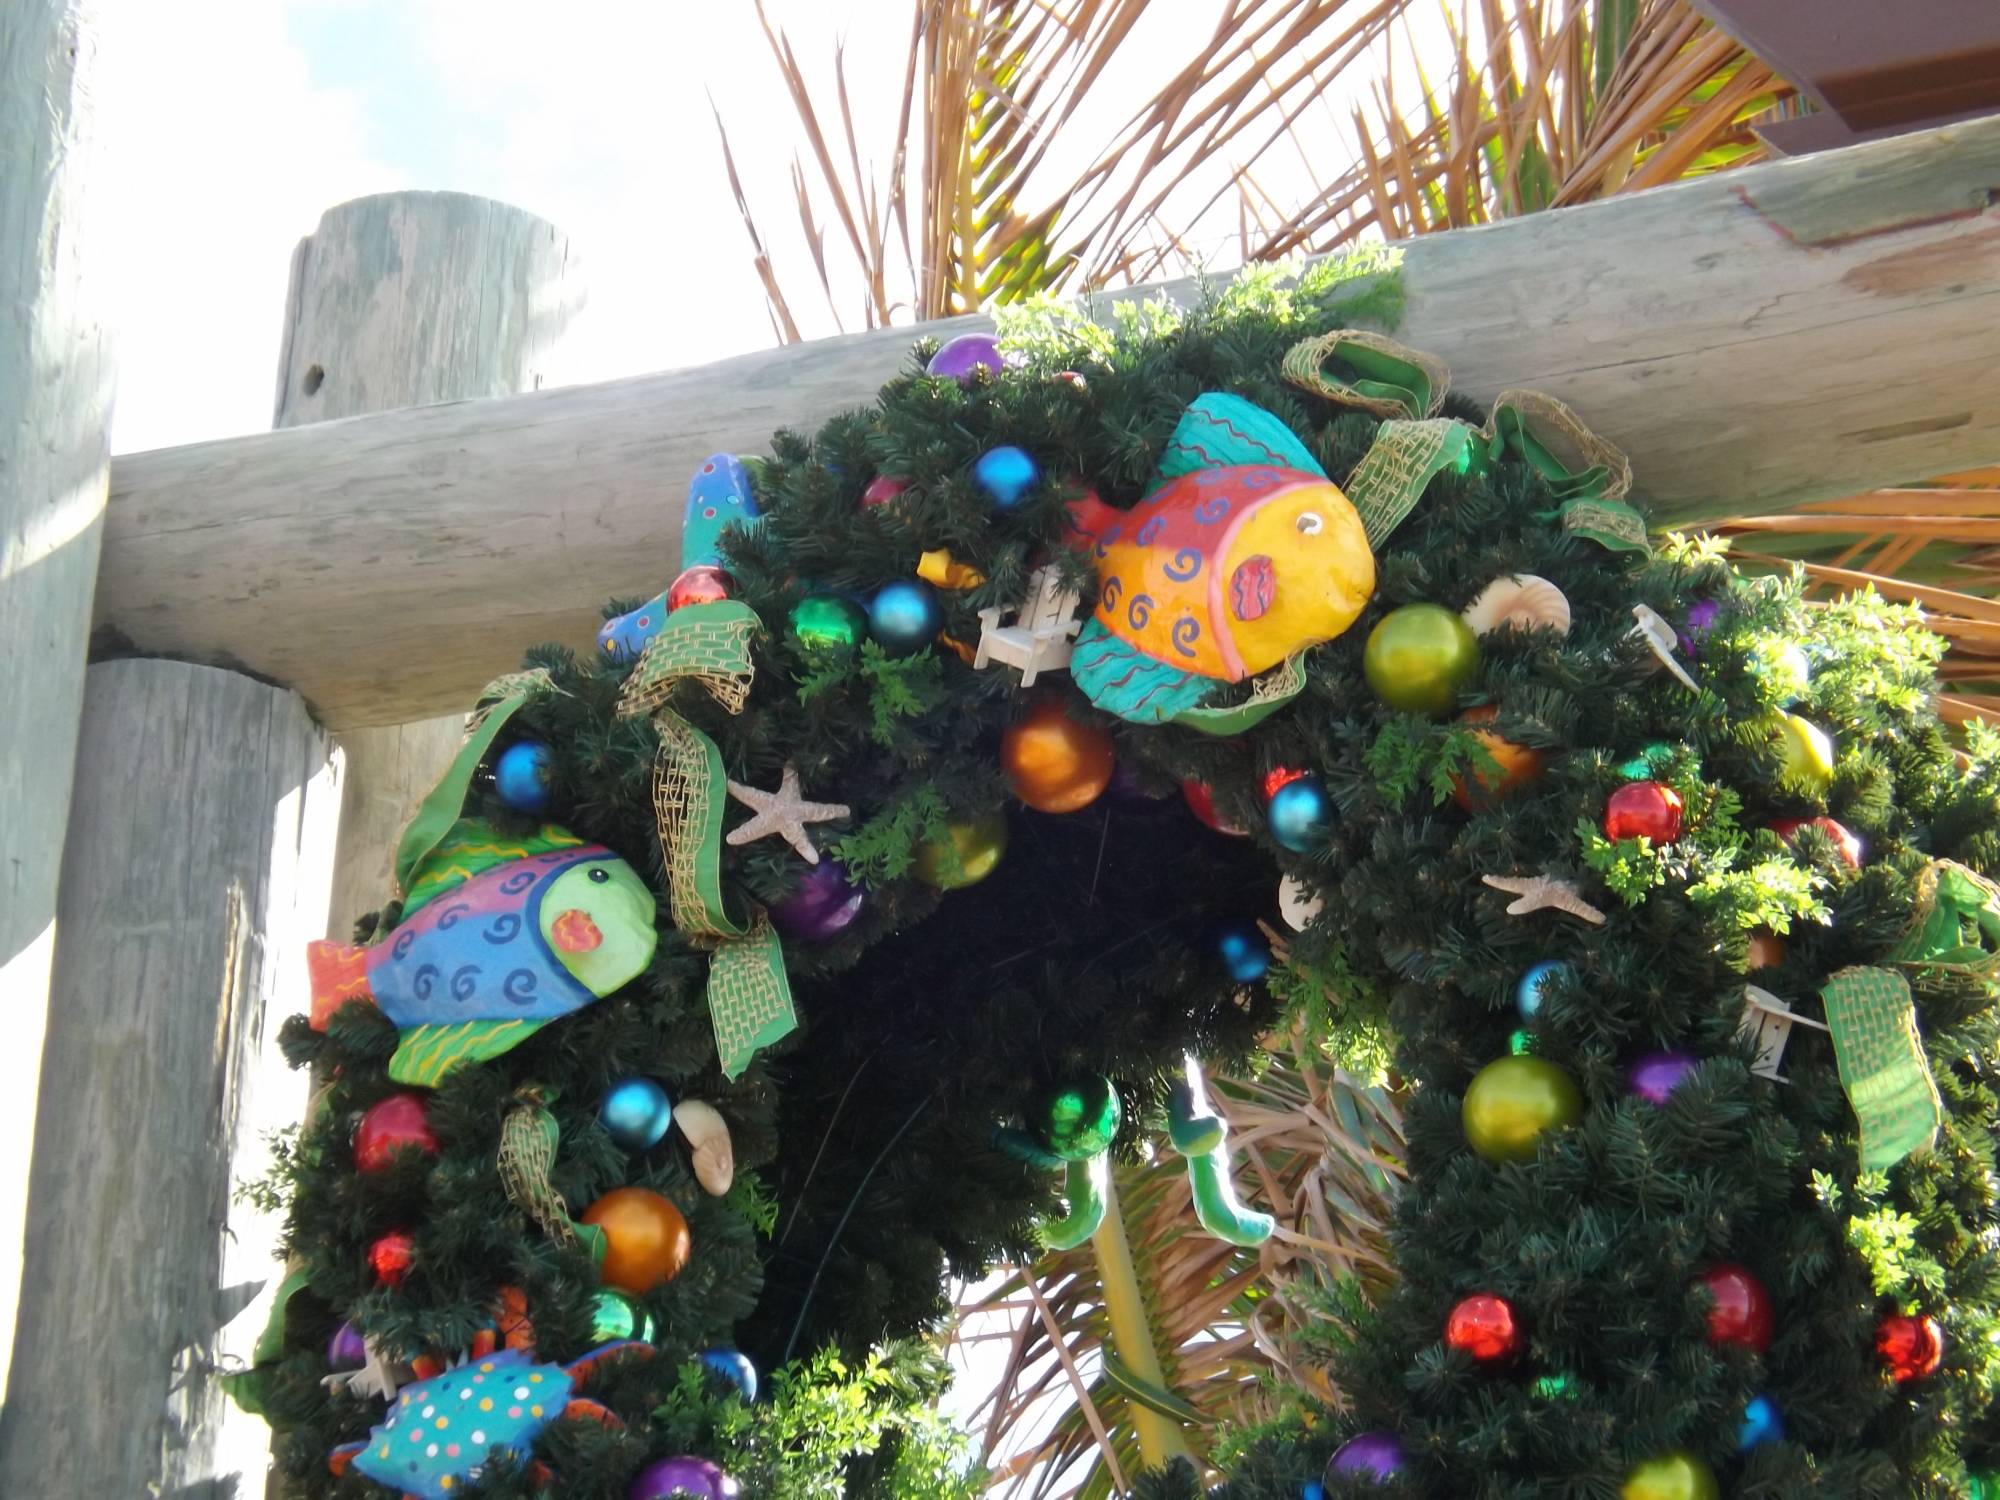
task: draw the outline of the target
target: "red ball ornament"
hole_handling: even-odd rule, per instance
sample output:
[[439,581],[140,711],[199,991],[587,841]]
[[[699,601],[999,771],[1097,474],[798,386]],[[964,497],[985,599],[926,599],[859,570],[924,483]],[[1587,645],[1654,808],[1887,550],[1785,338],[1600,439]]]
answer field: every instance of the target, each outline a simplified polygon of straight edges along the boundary
[[369,1263],[378,1284],[391,1288],[398,1287],[405,1281],[414,1262],[415,1238],[407,1231],[398,1229],[387,1232],[373,1242],[368,1251]]
[[1818,828],[1833,842],[1842,859],[1850,868],[1859,869],[1863,863],[1864,847],[1858,836],[1832,817],[1821,816],[1808,819],[1788,819],[1775,821],[1769,826],[1788,842],[1802,829],[1809,826]]
[[1475,1294],[1459,1300],[1449,1312],[1444,1339],[1449,1346],[1466,1353],[1479,1362],[1491,1364],[1511,1359],[1519,1353],[1524,1342],[1520,1324],[1510,1304],[1503,1298],[1490,1294]]
[[364,1113],[354,1137],[353,1153],[355,1168],[363,1174],[378,1172],[390,1166],[396,1151],[407,1148],[435,1155],[441,1147],[428,1125],[426,1105],[422,1097],[414,1093],[404,1092],[391,1095],[379,1101]]
[[1223,819],[1215,807],[1213,789],[1205,783],[1190,779],[1181,784],[1182,794],[1190,810],[1199,821],[1216,832],[1232,836],[1246,836],[1248,831]]
[[731,597],[732,580],[722,569],[708,564],[697,564],[686,569],[673,580],[667,591],[667,607],[670,612],[692,605],[718,602]]
[[1265,774],[1261,782],[1262,795],[1267,803],[1272,798],[1285,786],[1312,774],[1307,770],[1280,766],[1274,768]]
[[1773,1335],[1774,1315],[1770,1297],[1760,1281],[1742,1265],[1724,1262],[1711,1267],[1696,1276],[1696,1283],[1707,1290],[1714,1302],[1707,1312],[1708,1338],[1711,1345],[1745,1347],[1761,1355],[1768,1350]]
[[1650,780],[1629,782],[1615,790],[1607,800],[1602,824],[1605,837],[1613,841],[1644,837],[1657,846],[1673,843],[1683,831],[1684,803],[1679,794],[1665,784]]
[[879,474],[864,490],[859,504],[865,509],[888,505],[909,487],[910,481],[904,478]]
[[1944,1353],[1944,1337],[1941,1325],[1932,1317],[1894,1314],[1881,1319],[1876,1338],[1877,1353],[1897,1383],[1906,1383],[1929,1376],[1940,1367]]

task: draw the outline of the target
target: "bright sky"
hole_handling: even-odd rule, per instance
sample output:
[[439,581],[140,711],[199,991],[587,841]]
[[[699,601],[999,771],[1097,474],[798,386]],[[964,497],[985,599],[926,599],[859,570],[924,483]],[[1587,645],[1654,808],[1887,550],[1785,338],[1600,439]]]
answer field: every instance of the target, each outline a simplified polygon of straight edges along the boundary
[[[755,210],[808,336],[833,331],[805,255],[787,172],[800,129],[749,0],[98,0],[105,17],[98,88],[102,288],[121,355],[113,447],[128,451],[268,428],[289,254],[325,208],[357,195],[401,188],[451,189],[494,197],[537,213],[564,229],[584,262],[591,306],[574,328],[559,375],[574,382],[697,363],[771,342],[761,289],[722,165],[709,99],[723,112]],[[828,60],[843,37],[851,93],[865,140],[884,140],[900,92],[910,13],[905,0],[769,0],[771,12],[832,101]],[[1093,152],[1185,42],[1134,39],[1128,76],[1107,75],[1061,141]],[[1259,163],[1259,183],[1280,200],[1303,189],[1303,161],[1286,147]],[[1154,10],[1161,26],[1209,25],[1220,0],[1178,0]],[[1321,137],[1346,119],[1329,98],[1315,103]],[[1232,259],[1221,234],[1202,253]]]

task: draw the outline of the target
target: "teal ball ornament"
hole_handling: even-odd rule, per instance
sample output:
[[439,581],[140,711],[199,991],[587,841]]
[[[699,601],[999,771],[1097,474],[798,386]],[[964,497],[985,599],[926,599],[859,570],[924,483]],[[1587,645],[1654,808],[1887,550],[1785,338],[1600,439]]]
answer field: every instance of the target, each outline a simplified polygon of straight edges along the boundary
[[651,1342],[654,1332],[651,1317],[637,1301],[626,1293],[607,1288],[598,1293],[593,1303],[592,1339],[594,1343],[629,1341]]
[[1746,1452],[1765,1443],[1782,1440],[1786,1434],[1779,1409],[1768,1395],[1758,1394],[1747,1403],[1738,1436],[1738,1450]]
[[1253,922],[1240,922],[1226,925],[1217,932],[1214,941],[1215,952],[1222,966],[1232,980],[1240,984],[1256,983],[1266,976],[1272,964],[1272,952],[1268,941]]
[[752,1361],[740,1351],[729,1348],[713,1348],[702,1351],[700,1359],[706,1369],[731,1383],[746,1403],[752,1403],[756,1400],[759,1389],[758,1373]]
[[934,590],[921,580],[902,580],[885,585],[875,596],[868,610],[870,635],[890,655],[899,656],[912,654],[927,647],[943,629],[943,612]]
[[1523,974],[1517,984],[1514,997],[1517,1011],[1523,1021],[1533,1021],[1540,1011],[1543,1001],[1543,987],[1550,979],[1572,973],[1570,965],[1560,961],[1546,960],[1534,964]]
[[521,741],[508,747],[499,757],[494,766],[495,789],[501,800],[509,807],[525,813],[543,813],[554,804],[550,781],[553,758],[550,748],[541,742]]
[[1040,1098],[1029,1120],[1040,1144],[1053,1155],[1067,1161],[1082,1161],[1095,1157],[1112,1145],[1122,1122],[1122,1105],[1109,1079],[1101,1075],[1053,1087]]
[[626,1152],[639,1152],[651,1149],[664,1137],[672,1122],[672,1103],[665,1089],[652,1079],[634,1076],[613,1083],[600,1104],[598,1119],[614,1142]]
[[1322,847],[1333,831],[1334,807],[1326,787],[1317,775],[1308,774],[1286,782],[1271,795],[1266,807],[1271,835],[1281,845],[1292,852],[1305,853]]
[[986,451],[974,464],[974,482],[998,510],[1009,511],[1017,507],[1040,478],[1039,466],[1031,455],[1019,446],[1006,445]]

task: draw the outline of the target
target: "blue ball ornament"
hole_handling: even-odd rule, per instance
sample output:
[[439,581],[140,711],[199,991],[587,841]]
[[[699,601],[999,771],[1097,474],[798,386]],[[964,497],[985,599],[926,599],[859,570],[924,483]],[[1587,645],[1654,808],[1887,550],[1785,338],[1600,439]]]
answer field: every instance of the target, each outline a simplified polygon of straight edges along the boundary
[[1039,467],[1033,457],[1021,448],[1009,445],[992,449],[981,455],[974,465],[974,481],[996,508],[1005,511],[1015,508],[1040,477]]
[[1782,1418],[1777,1405],[1766,1395],[1760,1394],[1752,1398],[1747,1405],[1739,1431],[1738,1450],[1746,1452],[1764,1443],[1783,1440],[1785,1433]]
[[1215,940],[1215,949],[1224,969],[1235,982],[1245,984],[1254,983],[1264,978],[1273,962],[1269,943],[1253,922],[1231,923],[1218,931]]
[[1301,1500],[1324,1500],[1324,1487],[1320,1480],[1307,1480],[1302,1487]]
[[1309,852],[1323,845],[1333,829],[1334,810],[1329,793],[1319,776],[1308,774],[1287,782],[1272,794],[1267,804],[1267,815],[1272,836],[1280,845],[1294,852]]
[[672,1122],[672,1102],[664,1088],[650,1078],[628,1077],[613,1084],[600,1104],[598,1119],[614,1142],[627,1153],[649,1150],[664,1137]]
[[549,782],[553,756],[548,745],[532,741],[522,741],[511,745],[499,756],[494,768],[496,793],[507,806],[521,812],[539,813],[549,810],[553,800]]
[[1515,1005],[1520,1016],[1525,1022],[1534,1020],[1542,1006],[1544,985],[1551,978],[1571,972],[1570,965],[1560,961],[1541,961],[1531,966],[1518,980],[1515,992]]
[[759,1382],[757,1371],[750,1359],[738,1350],[727,1348],[713,1348],[701,1352],[699,1359],[708,1370],[732,1383],[746,1403],[754,1402],[758,1396]]
[[909,655],[929,645],[943,628],[943,611],[931,586],[919,579],[888,583],[877,593],[869,607],[870,634],[891,655]]

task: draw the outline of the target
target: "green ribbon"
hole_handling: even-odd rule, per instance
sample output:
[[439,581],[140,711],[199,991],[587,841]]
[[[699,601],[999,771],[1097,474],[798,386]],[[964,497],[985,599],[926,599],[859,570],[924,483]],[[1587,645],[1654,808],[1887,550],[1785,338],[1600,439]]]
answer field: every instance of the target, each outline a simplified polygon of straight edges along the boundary
[[1361,518],[1371,549],[1378,549],[1415,506],[1432,480],[1446,469],[1467,473],[1481,456],[1481,434],[1466,424],[1447,417],[1418,420],[1392,420],[1383,422],[1372,445],[1343,487]]
[[1171,716],[1170,722],[1211,736],[1228,737],[1244,733],[1298,696],[1308,682],[1302,653],[1295,653],[1278,666],[1256,678],[1250,698],[1238,704],[1215,707],[1194,707],[1181,710]]
[[1909,983],[1899,974],[1883,968],[1852,967],[1835,974],[1821,990],[1842,1084],[1860,1125],[1862,1170],[1884,1172],[1908,1155],[1930,1149],[1942,1120],[1941,1100],[1922,1045]]
[[497,680],[483,692],[462,746],[440,780],[425,797],[399,839],[395,857],[395,887],[398,897],[406,893],[416,869],[459,820],[472,780],[500,732],[517,711],[541,693],[553,690],[546,670],[512,674]]
[[671,707],[678,689],[690,681],[733,715],[745,705],[754,674],[749,642],[761,625],[755,613],[739,601],[727,600],[675,610],[645,650],[621,692],[618,712],[625,717],[650,715],[660,740],[653,791],[673,923],[694,944],[712,949],[707,996],[723,1073],[732,1080],[741,1075],[758,1049],[785,1037],[797,1024],[779,941],[761,910],[746,924],[729,915],[721,887],[721,857],[726,781],[719,747]]
[[1919,875],[1915,910],[1907,935],[1888,956],[1891,962],[1914,966],[1964,969],[1988,976],[2000,961],[2000,885],[1953,861],[1932,860]]
[[1419,419],[1431,416],[1440,405],[1449,383],[1449,371],[1442,361],[1379,334],[1345,328],[1299,342],[1289,349],[1280,370],[1288,381],[1332,401],[1366,410],[1386,419]]

